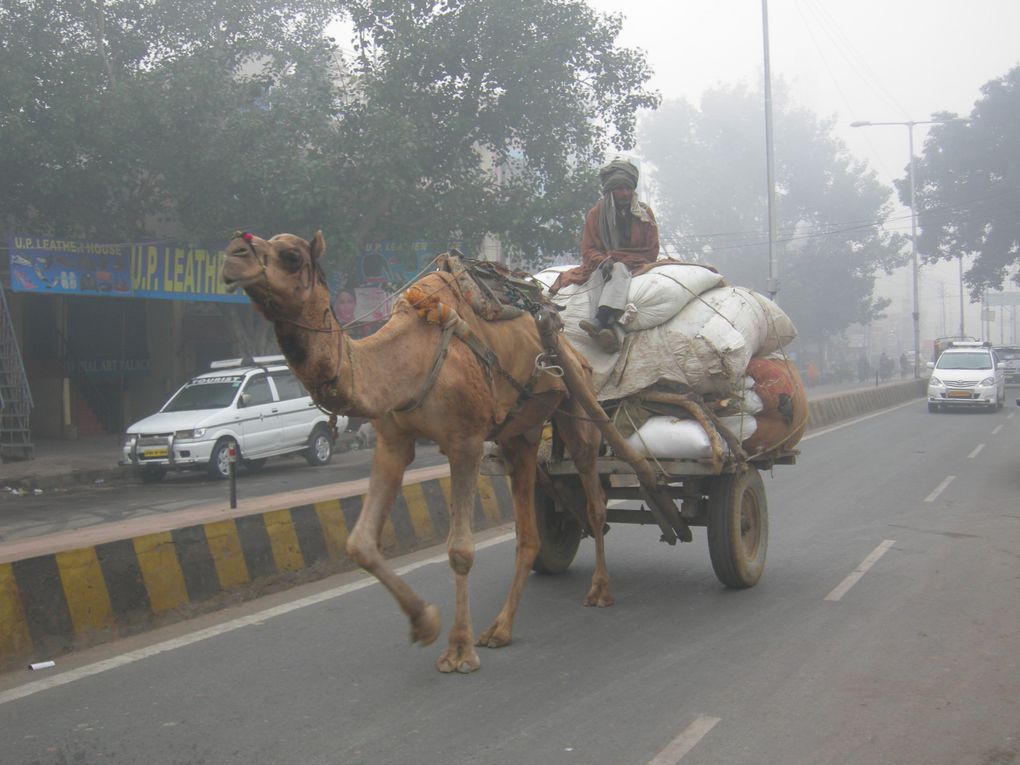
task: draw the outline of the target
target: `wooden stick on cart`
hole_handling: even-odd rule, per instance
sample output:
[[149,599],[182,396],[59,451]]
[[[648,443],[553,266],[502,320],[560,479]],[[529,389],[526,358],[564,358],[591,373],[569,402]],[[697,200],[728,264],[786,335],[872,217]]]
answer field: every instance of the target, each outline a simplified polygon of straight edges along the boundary
[[633,468],[641,488],[641,492],[662,532],[664,541],[672,545],[678,540],[686,542],[692,541],[693,536],[687,523],[683,521],[673,500],[664,487],[659,486],[654,472],[646,459],[636,452],[624,439],[596,399],[590,387],[585,381],[582,369],[573,355],[560,353],[559,329],[562,323],[549,310],[543,309],[536,315],[536,321],[546,352],[555,357],[564,374],[564,382],[571,395],[579,402],[597,426],[615,454],[625,461]]

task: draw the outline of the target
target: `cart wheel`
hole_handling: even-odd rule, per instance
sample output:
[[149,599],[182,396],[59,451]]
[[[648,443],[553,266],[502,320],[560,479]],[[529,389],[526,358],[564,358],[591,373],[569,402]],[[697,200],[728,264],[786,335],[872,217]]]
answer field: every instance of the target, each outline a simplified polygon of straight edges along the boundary
[[549,575],[563,573],[568,569],[578,550],[583,531],[576,519],[564,508],[556,507],[554,500],[536,485],[535,494],[535,510],[540,547],[532,568],[536,573]]
[[758,470],[751,468],[742,473],[721,475],[711,481],[708,505],[708,538],[710,557],[717,578],[727,587],[740,589],[754,586],[760,578],[765,564],[768,536],[768,515],[764,485]]

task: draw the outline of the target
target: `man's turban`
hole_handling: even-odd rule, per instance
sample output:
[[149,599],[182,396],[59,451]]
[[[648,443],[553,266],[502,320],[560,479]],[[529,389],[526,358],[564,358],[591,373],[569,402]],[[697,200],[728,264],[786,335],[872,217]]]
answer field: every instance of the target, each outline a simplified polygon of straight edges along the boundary
[[636,189],[638,180],[639,172],[636,166],[627,160],[617,159],[604,166],[598,171],[602,190],[604,194],[618,188],[625,188]]

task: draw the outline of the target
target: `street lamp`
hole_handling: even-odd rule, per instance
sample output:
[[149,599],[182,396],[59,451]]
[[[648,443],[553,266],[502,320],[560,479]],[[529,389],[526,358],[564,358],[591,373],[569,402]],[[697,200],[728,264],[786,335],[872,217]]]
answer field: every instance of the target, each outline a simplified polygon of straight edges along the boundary
[[918,282],[919,272],[918,254],[916,244],[917,235],[916,230],[915,183],[913,131],[914,125],[929,124],[941,124],[955,122],[969,122],[970,120],[962,118],[940,120],[884,122],[858,121],[849,123],[852,128],[875,126],[884,126],[895,125],[908,127],[909,161],[909,202],[911,217],[912,284],[913,296],[913,313],[914,377],[919,379],[920,375],[919,359],[920,339],[919,286]]

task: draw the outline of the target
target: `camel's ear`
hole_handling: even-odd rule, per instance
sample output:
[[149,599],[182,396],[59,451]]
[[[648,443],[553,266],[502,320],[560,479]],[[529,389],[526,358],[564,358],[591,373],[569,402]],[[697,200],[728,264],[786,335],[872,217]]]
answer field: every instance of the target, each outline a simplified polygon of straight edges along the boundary
[[320,258],[325,252],[325,244],[323,235],[321,230],[318,230],[310,243],[311,256],[313,263],[317,263]]

